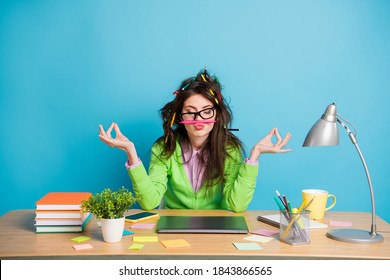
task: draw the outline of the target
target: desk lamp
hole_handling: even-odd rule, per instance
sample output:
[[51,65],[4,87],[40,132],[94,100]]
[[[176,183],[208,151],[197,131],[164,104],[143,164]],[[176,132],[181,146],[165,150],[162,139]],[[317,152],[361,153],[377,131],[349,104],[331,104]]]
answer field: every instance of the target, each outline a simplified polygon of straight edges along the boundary
[[[337,114],[336,104],[332,103],[326,109],[321,118],[313,126],[309,132],[303,144],[303,147],[314,146],[327,146],[338,145],[339,142],[337,122],[346,130],[352,142],[356,148],[364,167],[368,182],[371,197],[372,215],[371,231],[367,231],[358,229],[336,229],[327,232],[327,237],[339,241],[355,243],[377,243],[383,241],[383,236],[376,232],[376,221],[374,195],[371,180],[367,166],[356,139],[356,131],[352,124]],[[343,121],[351,125],[355,132],[354,134],[347,125]]]

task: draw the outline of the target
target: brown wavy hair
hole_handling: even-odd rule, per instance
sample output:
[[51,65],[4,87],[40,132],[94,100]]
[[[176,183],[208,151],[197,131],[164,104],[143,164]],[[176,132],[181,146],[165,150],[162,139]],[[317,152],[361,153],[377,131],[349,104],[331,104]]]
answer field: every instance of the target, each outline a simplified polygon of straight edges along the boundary
[[167,103],[160,111],[161,116],[163,123],[164,136],[160,137],[156,142],[160,142],[164,141],[164,147],[161,156],[167,158],[171,156],[176,148],[177,141],[178,139],[182,148],[193,151],[184,125],[179,123],[181,120],[180,115],[182,111],[184,102],[192,95],[199,94],[211,101],[216,109],[216,122],[206,141],[205,145],[202,150],[201,163],[205,167],[204,180],[206,187],[210,187],[216,184],[224,184],[224,168],[225,160],[229,155],[227,151],[228,148],[239,149],[242,155],[244,154],[243,144],[235,135],[228,130],[232,123],[233,119],[232,111],[221,94],[221,84],[215,76],[210,76],[206,70],[197,73],[197,76],[188,78],[181,83],[180,88],[175,93],[176,95],[173,101]]

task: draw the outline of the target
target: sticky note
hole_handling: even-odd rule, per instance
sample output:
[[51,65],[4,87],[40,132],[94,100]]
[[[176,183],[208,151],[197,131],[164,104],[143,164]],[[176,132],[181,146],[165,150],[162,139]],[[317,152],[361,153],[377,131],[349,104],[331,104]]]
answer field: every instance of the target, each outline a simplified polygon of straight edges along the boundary
[[71,240],[78,243],[84,242],[91,239],[92,238],[84,236],[81,236],[73,238]]
[[158,241],[158,237],[156,236],[134,236],[133,238],[133,242],[156,242]]
[[239,250],[262,250],[262,247],[257,243],[244,243],[234,242],[233,245]]
[[276,234],[279,233],[279,230],[262,229],[257,229],[259,230],[253,231],[250,233],[255,234],[266,236],[271,236]]
[[191,246],[186,240],[182,239],[176,239],[174,240],[164,240],[160,242],[164,245],[164,246],[168,248],[169,247],[189,247]]
[[128,247],[128,249],[133,250],[140,250],[145,246],[141,244],[139,244],[134,243]]
[[274,239],[275,238],[269,237],[268,237],[257,235],[252,235],[250,236],[244,238],[244,239],[249,241],[262,242],[267,242]]
[[123,232],[123,236],[134,234],[135,233],[130,231],[124,230]]
[[77,245],[73,245],[72,247],[76,250],[80,250],[91,249],[94,248],[89,244],[81,244]]
[[335,221],[329,221],[329,225],[335,226],[346,227],[350,227],[352,226],[352,222]]
[[131,226],[130,227],[130,228],[135,229],[152,229],[155,225],[156,224],[141,223],[137,223],[139,224],[135,224]]

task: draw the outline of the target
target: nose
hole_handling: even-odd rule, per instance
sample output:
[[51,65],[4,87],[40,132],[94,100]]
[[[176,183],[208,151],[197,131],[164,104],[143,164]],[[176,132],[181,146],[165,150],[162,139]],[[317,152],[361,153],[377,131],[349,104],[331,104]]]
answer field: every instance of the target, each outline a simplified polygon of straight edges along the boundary
[[195,119],[193,120],[202,120],[202,119],[199,112],[195,114]]

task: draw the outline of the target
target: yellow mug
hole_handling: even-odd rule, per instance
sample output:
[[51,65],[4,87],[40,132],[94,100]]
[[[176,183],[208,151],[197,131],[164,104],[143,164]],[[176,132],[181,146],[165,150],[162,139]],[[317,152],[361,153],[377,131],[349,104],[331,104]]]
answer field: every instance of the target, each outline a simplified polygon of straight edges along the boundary
[[[314,189],[304,189],[306,190],[302,190],[302,197],[308,204],[313,198],[313,200],[310,205],[305,209],[312,212],[310,214],[310,219],[317,220],[322,220],[324,217],[325,212],[329,210],[334,207],[336,203],[336,199],[335,195],[331,194],[324,190]],[[326,207],[328,200],[329,196],[330,197],[334,200],[333,201],[329,207]]]

